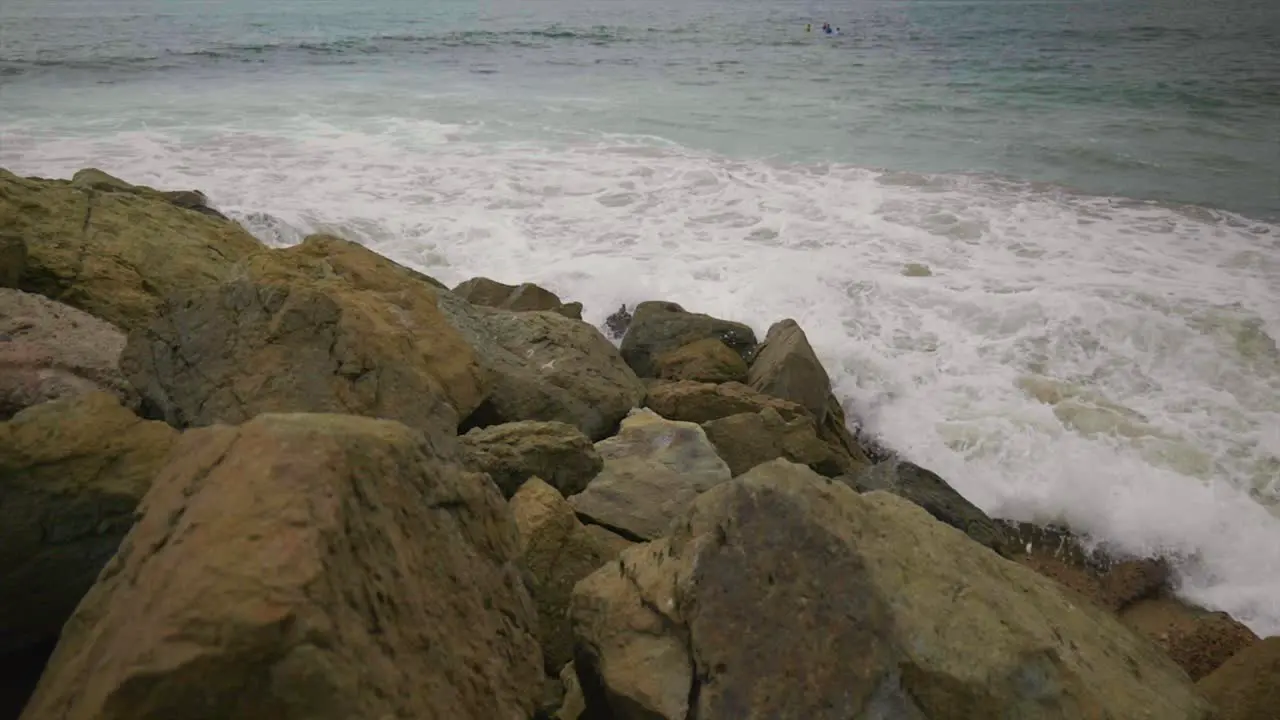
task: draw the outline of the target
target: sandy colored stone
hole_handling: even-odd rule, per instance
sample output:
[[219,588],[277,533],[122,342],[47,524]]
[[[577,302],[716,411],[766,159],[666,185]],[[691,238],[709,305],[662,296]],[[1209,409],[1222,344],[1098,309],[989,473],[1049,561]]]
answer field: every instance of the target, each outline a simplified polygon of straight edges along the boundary
[[1103,610],[1065,597],[1054,583],[987,550],[903,498],[885,492],[859,493],[779,458],[701,494],[665,537],[630,549],[577,585],[570,607],[578,650],[575,659],[590,717],[679,720],[748,720],[784,717],[841,720],[870,717],[918,720],[1133,718],[1207,720],[1210,710],[1170,659]]
[[141,420],[107,393],[92,392],[31,407],[0,425],[0,655],[55,636],[134,523],[134,511],[177,438],[177,432],[163,423]]
[[533,283],[523,283],[519,285],[509,285],[484,277],[475,277],[461,283],[451,291],[474,304],[513,311],[551,311],[573,319],[581,320],[582,303],[563,303],[556,294]]
[[831,393],[830,379],[800,326],[793,319],[785,319],[771,326],[751,365],[747,383],[757,391],[797,403],[807,409],[820,426],[826,418],[827,400]]
[[168,301],[154,324],[131,334],[120,362],[123,370],[154,412],[179,427],[242,422],[262,412],[334,412],[394,419],[416,428],[457,427],[459,420],[475,410],[486,397],[492,383],[469,344],[447,323],[436,302],[438,290],[411,271],[357,244],[329,236],[311,236],[295,247],[263,251],[245,261],[236,279]]
[[468,466],[477,471],[487,473],[506,497],[511,498],[525,481],[534,476],[540,477],[564,496],[580,492],[603,467],[603,460],[589,439],[576,427],[560,422],[525,421],[474,429],[461,436]]
[[125,337],[118,329],[81,311],[41,296],[0,287],[0,420],[7,419],[24,408],[58,398],[98,391],[110,392],[122,404],[135,410],[140,398],[119,370],[119,357],[125,345]]
[[705,338],[658,355],[653,362],[656,377],[669,380],[687,380],[699,382],[746,382],[748,367],[740,354],[729,347],[718,338]]
[[760,393],[740,383],[730,382],[717,384],[688,381],[669,381],[659,380],[648,383],[645,406],[667,419],[698,423],[703,423],[738,414],[758,412],[766,408],[773,408],[785,421],[808,415],[807,410],[795,403]]
[[544,667],[550,670],[572,661],[573,639],[567,610],[572,589],[577,582],[617,556],[618,551],[601,542],[578,521],[571,506],[555,488],[535,477],[522,485],[509,503],[521,538],[522,558],[535,580],[533,596],[537,605]]
[[651,539],[662,535],[673,518],[680,514],[697,495],[730,478],[730,469],[716,452],[702,428],[695,424],[667,420],[648,410],[636,409],[624,420],[617,435],[597,443],[596,447],[604,461],[604,467],[582,492],[570,497],[569,501],[575,511],[589,522],[603,526],[630,539]]
[[144,500],[140,520],[70,619],[22,720],[174,720],[178,718],[257,718],[279,720],[351,720],[355,718],[473,718],[526,720],[537,705],[543,675],[535,609],[520,577],[518,533],[502,498],[483,476],[458,470],[456,440],[445,434],[429,436],[392,421],[324,414],[265,414],[239,427],[218,426],[187,432]]
[[1196,684],[1200,692],[1214,704],[1218,711],[1217,720],[1274,720],[1280,713],[1280,636],[1274,636],[1257,641],[1241,650]]
[[813,421],[808,416],[798,416],[786,421],[771,407],[756,413],[742,413],[704,423],[702,427],[718,453],[726,462],[735,477],[762,463],[781,457],[805,465],[828,477],[838,476],[854,468],[818,437]]
[[700,340],[711,338],[719,340],[746,360],[756,346],[756,338],[751,328],[741,323],[723,320],[703,314],[689,312],[676,303],[656,301],[638,303],[632,314],[620,346],[622,356],[641,378],[657,377],[656,358],[667,352]]
[[20,288],[68,304],[130,332],[149,323],[169,293],[220,283],[238,260],[262,249],[262,245],[239,224],[179,206],[152,189],[132,185],[98,171],[78,173],[76,181],[23,178],[0,169],[0,234],[22,238],[28,254]]
[[620,356],[617,348],[594,326],[553,312],[511,312],[476,306],[451,293],[441,293],[441,307],[449,321],[473,348],[482,367],[493,379],[493,387],[483,404],[463,422],[466,429],[530,420],[565,422],[574,426],[595,442],[612,434],[628,411],[641,403],[646,389]]

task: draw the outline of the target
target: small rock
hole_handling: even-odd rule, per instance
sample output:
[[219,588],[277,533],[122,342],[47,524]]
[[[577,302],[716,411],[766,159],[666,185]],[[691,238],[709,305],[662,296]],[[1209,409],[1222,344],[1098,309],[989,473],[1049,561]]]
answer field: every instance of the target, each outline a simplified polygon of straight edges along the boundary
[[584,491],[568,498],[576,512],[593,523],[602,525],[632,539],[650,539],[662,535],[673,517],[682,512],[697,495],[730,478],[729,468],[718,455],[702,429],[697,424],[667,420],[650,411],[641,409],[631,412],[623,422],[618,434],[595,445],[604,460],[604,468]]
[[838,476],[853,469],[832,448],[820,439],[811,419],[803,416],[786,421],[771,407],[756,413],[742,413],[704,423],[702,427],[718,453],[726,462],[735,477],[762,463],[781,457],[796,463],[806,465],[821,474],[830,477]]
[[603,461],[590,440],[575,427],[561,422],[524,421],[473,429],[460,438],[467,455],[467,465],[476,471],[488,473],[505,497],[511,498],[530,477],[539,476],[565,496],[580,492],[602,469]]
[[108,393],[92,392],[31,407],[0,426],[0,507],[5,521],[0,522],[0,653],[7,653],[56,636],[133,524],[135,510],[177,438],[177,432],[164,423],[141,420]]
[[26,265],[27,257],[26,244],[20,236],[6,233],[0,233],[0,288],[18,288]]
[[22,719],[67,718],[313,718],[317,720],[359,718],[529,718],[538,704],[543,677],[535,608],[521,580],[518,534],[509,510],[490,482],[441,458],[459,453],[452,435],[422,433],[396,422],[344,415],[262,414],[239,426],[222,425],[186,432],[140,507],[141,518],[63,628],[62,637]]
[[907,263],[902,267],[901,275],[908,277],[929,277],[933,274],[930,268],[926,265],[919,263]]
[[1213,612],[1189,605],[1167,594],[1141,600],[1125,608],[1119,616],[1124,624],[1149,639],[1168,654],[1182,668],[1193,681],[1197,681],[1214,671],[1235,654],[1258,641],[1257,635],[1224,612]]
[[1169,565],[1160,559],[1111,557],[1103,549],[1087,550],[1082,542],[1064,528],[1039,526],[1031,523],[1015,523],[1002,520],[997,522],[1014,548],[1008,556],[1100,606],[1116,613],[1141,600],[1158,596],[1166,587],[1170,574]]
[[572,507],[556,489],[535,477],[524,484],[511,500],[510,505],[521,538],[522,558],[535,580],[533,595],[538,611],[544,667],[548,669],[559,667],[572,660],[573,640],[567,612],[571,591],[577,582],[617,556],[617,551],[601,543],[579,523]]
[[586,707],[582,689],[579,682],[576,671],[571,662],[563,667],[559,675],[564,691],[564,699],[561,707],[555,716],[555,720],[578,720],[585,713]]
[[1210,710],[1170,660],[1103,610],[1065,598],[1053,583],[987,550],[908,501],[884,491],[861,494],[780,458],[702,493],[672,525],[669,536],[633,547],[576,585],[570,610],[576,642],[575,666],[581,680],[588,717],[724,720],[889,718],[951,720],[978,718],[1075,719],[1089,717],[1207,720]]
[[920,506],[938,520],[958,529],[980,544],[1006,556],[1016,551],[1016,544],[1012,543],[1003,526],[994,521],[933,472],[907,461],[889,461],[865,467],[839,479],[862,494],[879,490],[891,492]]
[[582,303],[563,303],[557,295],[535,284],[526,283],[516,286],[509,285],[484,277],[475,277],[461,283],[452,290],[453,293],[476,305],[491,307],[513,311],[552,311],[573,319],[581,320]]
[[40,296],[12,289],[0,288],[0,420],[7,419],[24,408],[54,399],[99,391],[111,393],[125,406],[135,410],[139,404],[139,396],[119,369],[119,360],[126,338],[116,327],[74,308]]
[[768,331],[764,344],[760,347],[750,369],[748,384],[757,391],[800,404],[808,410],[820,426],[826,418],[827,401],[832,392],[829,377],[808,341],[804,332],[794,320],[786,319],[774,324]]
[[687,381],[659,381],[648,383],[645,405],[665,418],[699,424],[742,413],[753,413],[768,408],[774,409],[785,421],[810,414],[804,407],[792,402],[760,393],[740,383],[734,382],[716,384]]
[[654,360],[655,375],[660,379],[718,383],[734,381],[746,382],[748,370],[747,365],[740,355],[717,338],[706,338],[663,353]]
[[609,337],[614,340],[621,340],[625,335],[633,319],[633,316],[624,303],[618,310],[608,316],[605,321],[605,328]]
[[621,344],[622,357],[641,378],[656,377],[655,359],[666,352],[703,339],[717,338],[746,361],[757,344],[754,332],[745,324],[718,319],[707,315],[687,312],[677,303],[646,301],[638,305]]
[[1197,683],[1197,689],[1216,706],[1218,713],[1215,720],[1275,720],[1280,704],[1280,636],[1273,636],[1258,641],[1241,650]]

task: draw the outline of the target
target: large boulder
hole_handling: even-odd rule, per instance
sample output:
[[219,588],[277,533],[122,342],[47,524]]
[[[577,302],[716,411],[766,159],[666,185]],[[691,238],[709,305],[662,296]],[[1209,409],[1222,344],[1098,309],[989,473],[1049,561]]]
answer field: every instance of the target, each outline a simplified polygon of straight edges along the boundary
[[0,231],[0,288],[17,288],[26,265],[27,257],[26,245],[21,236]]
[[465,427],[482,427],[525,420],[558,421],[573,425],[594,441],[611,435],[627,412],[641,403],[645,392],[643,384],[622,360],[616,347],[593,326],[552,312],[511,312],[476,306],[451,293],[441,293],[439,302],[448,320],[474,349],[481,365],[493,378],[493,387],[484,403],[463,422]]
[[25,244],[28,259],[18,287],[74,306],[127,331],[147,325],[169,293],[221,282],[237,260],[261,249],[261,244],[240,225],[178,205],[155,190],[134,186],[96,171],[78,173],[75,181],[22,178],[0,168],[0,234],[20,238]]
[[260,718],[338,720],[357,718],[529,718],[537,704],[543,675],[535,609],[521,576],[518,533],[502,497],[482,475],[460,471],[455,438],[418,432],[397,422],[342,415],[265,413],[238,427],[222,425],[186,432],[139,509],[143,515],[69,621],[22,719],[89,719]]
[[582,304],[577,302],[564,303],[552,292],[532,283],[523,283],[517,286],[509,285],[484,277],[476,277],[465,281],[453,288],[452,292],[474,304],[513,311],[551,311],[573,319],[581,320]]
[[506,497],[511,498],[525,482],[535,476],[541,478],[565,497],[579,492],[602,470],[603,460],[589,439],[576,427],[560,422],[525,421],[473,429],[460,438],[466,452],[466,463],[474,470],[487,473]]
[[393,419],[417,428],[457,427],[459,419],[475,410],[487,394],[491,382],[468,343],[446,321],[437,304],[438,291],[418,275],[357,244],[329,236],[313,236],[290,248],[263,251],[246,260],[234,280],[170,299],[150,328],[131,333],[120,363],[126,375],[141,392],[150,412],[179,427],[242,422],[262,412],[334,412]]
[[106,393],[94,392],[33,406],[0,425],[0,587],[0,655],[55,637],[133,524],[135,510],[178,436],[167,424],[141,420]]
[[1280,712],[1280,636],[1273,636],[1258,641],[1237,653],[1215,670],[1197,683],[1197,687],[1219,710],[1215,720],[1274,720]]
[[741,356],[718,338],[705,338],[662,353],[653,359],[654,373],[657,378],[672,380],[689,380],[699,382],[746,382],[749,368]]
[[702,427],[719,455],[725,460],[735,477],[762,463],[781,457],[796,463],[806,465],[822,475],[835,477],[855,469],[819,437],[812,421],[808,416],[798,416],[786,421],[771,407],[756,413],[741,413],[704,423]]
[[1016,547],[1009,536],[1004,525],[997,523],[965,498],[938,475],[913,463],[899,460],[891,460],[866,467],[840,478],[858,492],[886,491],[900,496],[923,508],[938,520],[958,529],[975,541],[1007,557],[1016,552]]
[[830,379],[800,326],[793,319],[785,319],[771,326],[750,367],[748,384],[758,391],[794,402],[808,409],[817,424],[821,425],[826,417],[828,397],[831,393]]
[[555,488],[535,477],[524,484],[509,502],[521,538],[521,556],[534,578],[533,596],[537,606],[544,667],[549,673],[572,661],[573,640],[568,615],[568,608],[572,589],[576,583],[618,555],[620,549],[601,542],[578,521],[572,507]]
[[657,380],[649,383],[644,403],[647,407],[665,418],[699,424],[742,413],[755,413],[770,407],[787,421],[809,415],[806,409],[795,403],[758,392],[740,383],[735,382],[719,383],[707,383],[684,380],[680,381]]
[[1122,626],[1106,611],[1068,599],[1050,581],[985,549],[907,500],[883,491],[863,495],[780,458],[703,493],[664,538],[634,547],[578,584],[571,602],[576,662],[590,717],[732,720],[784,717],[840,720],[867,717],[925,720],[1126,718],[1207,719],[1210,712],[1178,668],[1151,645]]
[[569,498],[574,510],[592,523],[604,526],[630,539],[646,540],[662,536],[671,522],[700,494],[731,477],[730,469],[717,453],[702,428],[695,424],[667,420],[648,410],[638,409],[625,418],[618,434],[595,445],[605,462],[603,469],[584,491]]
[[98,391],[110,392],[125,406],[137,408],[139,400],[136,392],[119,370],[119,357],[125,345],[125,337],[118,329],[79,310],[41,296],[0,287],[0,420],[9,418],[22,409],[53,399]]
[[675,302],[647,301],[637,305],[620,346],[623,358],[641,378],[656,377],[655,359],[664,353],[707,338],[718,339],[747,360],[756,346],[756,338],[751,328],[741,323],[723,320],[703,314],[689,312]]

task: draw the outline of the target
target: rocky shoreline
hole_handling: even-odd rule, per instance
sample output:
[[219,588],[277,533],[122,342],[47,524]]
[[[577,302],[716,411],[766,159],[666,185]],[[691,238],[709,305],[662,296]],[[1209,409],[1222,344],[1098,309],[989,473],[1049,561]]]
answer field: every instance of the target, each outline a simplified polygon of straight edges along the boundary
[[1163,562],[1087,553],[1069,531],[990,519],[933,473],[874,445],[845,414],[801,326],[783,317],[760,339],[751,328],[658,300],[619,310],[600,329],[582,321],[582,306],[537,286],[474,278],[452,288],[338,237],[315,235],[292,247],[270,250],[192,191],[156,191],[87,168],[68,180],[24,178],[0,169],[0,591],[0,718],[170,720],[174,718],[693,720],[760,718],[1206,718],[1262,720],[1280,706],[1280,638],[1261,639],[1226,614],[1188,606],[1173,596]]

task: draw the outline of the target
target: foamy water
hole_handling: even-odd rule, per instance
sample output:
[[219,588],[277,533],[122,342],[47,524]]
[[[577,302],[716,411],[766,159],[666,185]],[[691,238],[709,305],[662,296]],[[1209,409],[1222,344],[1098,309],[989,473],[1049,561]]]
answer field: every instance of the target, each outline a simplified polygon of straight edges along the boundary
[[[1280,633],[1280,522],[1269,510],[1280,497],[1280,288],[1280,228],[1200,208],[1175,208],[966,177],[879,173],[844,165],[787,165],[731,160],[651,139],[585,135],[551,144],[496,140],[483,128],[401,120],[363,129],[304,119],[280,122],[270,131],[240,127],[109,132],[90,137],[43,138],[35,131],[9,135],[0,150],[0,165],[22,172],[68,177],[88,159],[132,181],[170,188],[196,187],[270,244],[290,244],[311,230],[337,232],[451,284],[478,274],[509,282],[534,281],[586,305],[586,319],[597,324],[619,305],[657,298],[750,324],[761,336],[773,321],[792,316],[804,327],[852,413],[903,456],[937,471],[993,516],[1061,522],[1127,552],[1177,557],[1183,596],[1229,612],[1263,635]],[[909,264],[925,265],[932,275],[905,271]]]

